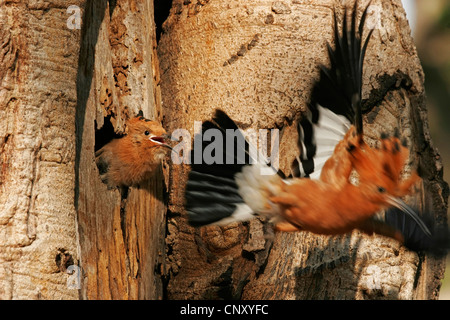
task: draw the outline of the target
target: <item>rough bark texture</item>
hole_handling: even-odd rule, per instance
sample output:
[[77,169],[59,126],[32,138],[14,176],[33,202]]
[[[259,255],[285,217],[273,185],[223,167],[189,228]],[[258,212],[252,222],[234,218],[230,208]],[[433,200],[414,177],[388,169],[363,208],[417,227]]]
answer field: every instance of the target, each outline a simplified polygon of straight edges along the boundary
[[[244,128],[279,128],[281,132],[280,166],[286,170],[296,151],[295,122],[305,109],[313,82],[318,76],[318,64],[327,63],[325,42],[332,40],[332,12],[334,7],[342,5],[341,1],[321,0],[264,1],[254,0],[244,1],[232,0],[190,1],[174,0],[158,48],[160,62],[164,115],[169,129],[186,128],[193,134],[194,122],[209,119],[215,108],[222,108]],[[215,299],[219,298],[274,299],[437,299],[445,262],[428,256],[420,256],[391,240],[380,236],[367,237],[357,232],[341,237],[328,237],[299,232],[291,234],[283,233],[272,235],[265,224],[257,220],[242,224],[194,229],[187,225],[183,204],[183,192],[188,166],[174,165],[171,169],[171,181],[177,181],[170,188],[167,251],[168,299]],[[403,135],[409,139],[412,151],[411,160],[415,165],[420,162],[428,169],[416,198],[411,199],[434,211],[436,223],[445,223],[448,189],[442,178],[442,166],[430,138],[427,124],[424,76],[400,0],[373,0],[372,22],[378,23],[368,47],[365,63],[363,93],[367,141],[372,142],[383,131],[392,133],[395,127],[399,127]],[[368,2],[361,1],[360,8]]]
[[[70,268],[79,262],[79,253],[77,249],[76,216],[74,201],[75,127],[76,92],[75,87],[80,38],[80,31],[67,28],[66,22],[69,17],[66,1],[0,1],[0,299],[73,299],[78,297],[78,291],[70,288],[67,284]],[[82,6],[85,1],[74,0],[70,4]]]
[[160,107],[157,83],[159,79],[155,50],[156,45],[153,15],[153,1],[95,1],[87,1],[85,9],[77,84],[78,101],[77,108],[77,119],[76,196],[81,254],[82,279],[81,298],[86,299],[156,299],[162,297],[162,283],[159,272],[163,263],[165,208],[163,201],[164,178],[161,167],[154,178],[137,188],[130,188],[127,196],[122,196],[118,189],[109,190],[101,181],[95,162],[94,149],[117,133],[123,133],[125,120],[136,115],[140,109],[148,119],[159,119]]
[[[437,297],[444,266],[443,261],[411,252],[390,239],[363,236],[357,232],[343,237],[325,237],[302,233],[273,235],[266,224],[258,220],[222,228],[212,227],[195,230],[187,225],[183,205],[183,193],[188,166],[172,165],[170,179],[164,173],[165,163],[156,176],[138,188],[131,188],[125,198],[118,190],[108,190],[101,181],[94,160],[94,150],[116,133],[123,132],[125,120],[142,110],[147,118],[162,120],[167,129],[186,128],[193,134],[194,122],[208,119],[215,108],[223,108],[245,128],[281,128],[281,165],[285,170],[296,152],[294,124],[305,109],[312,83],[318,76],[318,64],[327,62],[325,42],[332,39],[332,9],[339,1],[292,0],[287,1],[235,0],[175,0],[159,46],[161,69],[157,62],[152,0],[71,1],[84,10],[82,30],[68,29],[67,24],[67,1],[0,1],[0,225],[0,299],[142,299],[173,298],[312,299],[375,299],[379,298],[428,299]],[[371,142],[382,131],[392,132],[397,126],[411,142],[413,163],[422,163],[427,169],[418,196],[410,198],[435,213],[436,223],[445,223],[448,187],[442,180],[442,165],[432,145],[427,124],[423,74],[400,0],[372,0],[380,9],[381,19],[370,43],[365,64],[364,84],[366,139]],[[81,269],[81,291],[69,285],[70,274]],[[170,210],[166,228],[164,196],[167,183],[169,188]],[[160,105],[160,69],[164,108]]]

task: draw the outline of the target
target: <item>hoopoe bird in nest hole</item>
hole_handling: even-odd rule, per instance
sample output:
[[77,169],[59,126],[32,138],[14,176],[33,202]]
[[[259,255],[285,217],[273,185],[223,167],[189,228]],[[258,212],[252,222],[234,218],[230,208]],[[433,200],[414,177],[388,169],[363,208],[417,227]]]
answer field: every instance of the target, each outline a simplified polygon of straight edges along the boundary
[[158,122],[144,118],[141,110],[136,117],[129,119],[126,123],[126,130],[124,136],[112,140],[101,148],[95,153],[97,166],[99,169],[101,180],[111,188],[117,187],[122,188],[139,186],[139,184],[152,176],[166,155],[173,148],[167,144],[167,140],[172,138]]
[[[236,221],[247,221],[259,215],[270,219],[278,231],[309,231],[317,234],[332,235],[346,234],[357,228],[368,234],[378,233],[395,239],[415,250],[432,250],[437,247],[448,247],[448,228],[431,231],[416,211],[407,205],[401,198],[411,193],[413,185],[420,179],[415,171],[406,179],[400,179],[401,173],[409,156],[406,140],[400,138],[397,130],[393,136],[382,135],[377,148],[372,148],[363,140],[362,89],[363,60],[373,29],[368,34],[363,42],[363,31],[369,5],[364,9],[357,27],[357,2],[355,2],[349,24],[345,8],[341,32],[334,12],[334,48],[327,44],[330,67],[320,66],[320,77],[313,87],[307,115],[298,122],[298,128],[300,156],[293,163],[295,174],[288,178],[271,166],[267,158],[255,151],[255,147],[248,142],[234,121],[223,111],[217,110],[211,120],[203,122],[201,135],[210,129],[219,130],[225,139],[237,139],[237,148],[228,151],[224,146],[222,163],[192,163],[185,192],[186,209],[189,223],[195,227],[210,225],[223,225]],[[245,152],[245,159],[237,159],[238,149]],[[351,182],[351,174],[356,171],[358,179],[357,183]],[[199,145],[202,151],[209,146],[207,141]],[[195,143],[191,153],[192,160],[197,152]],[[228,164],[226,157],[234,157],[234,163]],[[383,219],[376,213],[386,209]]]

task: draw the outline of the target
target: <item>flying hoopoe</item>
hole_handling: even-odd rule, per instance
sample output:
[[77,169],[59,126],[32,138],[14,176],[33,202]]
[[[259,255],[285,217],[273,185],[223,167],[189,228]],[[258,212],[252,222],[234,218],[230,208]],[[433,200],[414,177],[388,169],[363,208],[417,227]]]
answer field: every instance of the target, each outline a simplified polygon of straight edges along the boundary
[[[223,144],[223,161],[219,163],[192,163],[185,192],[186,208],[189,223],[196,227],[213,224],[222,225],[235,221],[246,221],[258,215],[267,217],[273,221],[277,229],[283,231],[296,231],[301,230],[330,235],[342,234],[358,229],[370,234],[374,232],[394,238],[419,250],[432,248],[436,243],[435,237],[416,212],[402,201],[401,197],[409,193],[412,185],[420,178],[414,172],[406,181],[399,178],[409,154],[405,142],[396,135],[389,137],[383,136],[380,142],[381,148],[371,148],[363,141],[363,126],[361,106],[362,75],[365,52],[373,30],[369,31],[363,43],[362,38],[368,7],[364,10],[357,27],[357,6],[356,1],[348,24],[346,9],[342,25],[342,32],[339,32],[336,11],[334,15],[334,49],[327,43],[330,67],[321,66],[319,79],[313,87],[307,116],[303,117],[298,126],[300,155],[294,163],[296,176],[285,179],[272,168],[268,160],[254,151],[255,147],[246,140],[244,134],[227,114],[217,109],[212,119],[203,123],[201,136],[210,128],[222,132],[224,139],[233,139],[236,148],[227,151],[228,142]],[[376,215],[381,209],[387,209],[385,220],[379,220]],[[359,183],[353,183],[349,177],[353,170],[357,172]],[[210,144],[203,141],[200,145],[202,151]],[[244,152],[245,157],[238,158],[239,150]],[[233,157],[235,161],[229,165],[228,157]],[[198,151],[192,150],[192,159]]]

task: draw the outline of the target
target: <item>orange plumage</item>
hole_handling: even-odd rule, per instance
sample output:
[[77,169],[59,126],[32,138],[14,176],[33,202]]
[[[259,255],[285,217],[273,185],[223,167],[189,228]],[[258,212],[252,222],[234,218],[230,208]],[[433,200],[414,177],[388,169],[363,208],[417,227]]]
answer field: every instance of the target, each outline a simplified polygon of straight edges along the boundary
[[[392,199],[403,196],[409,193],[411,187],[418,179],[417,174],[413,173],[410,178],[404,181],[400,181],[400,174],[408,157],[409,153],[396,137],[381,140],[382,148],[378,149],[370,148],[355,131],[353,125],[342,141],[336,147],[332,157],[325,163],[319,180],[303,179],[296,179],[292,184],[286,184],[280,178],[281,192],[268,198],[271,202],[281,206],[281,215],[284,220],[277,225],[277,230],[286,231],[306,230],[321,234],[343,234],[357,228],[367,232],[379,231],[376,226],[368,224],[368,219],[381,210],[393,205]],[[350,175],[354,168],[358,175],[358,183],[351,183]],[[399,238],[399,235],[394,234],[394,238]]]
[[[328,54],[330,59],[329,67],[320,65],[320,77],[313,85],[307,111],[297,124],[299,154],[293,162],[290,177],[272,167],[271,160],[261,156],[252,156],[255,147],[248,142],[236,146],[249,155],[244,162],[224,166],[225,162],[192,164],[185,193],[189,223],[196,227],[214,224],[221,225],[236,221],[247,221],[259,215],[268,218],[280,231],[294,231],[303,230],[321,234],[333,235],[342,234],[358,229],[369,234],[377,233],[394,238],[416,248],[429,249],[435,246],[437,240],[417,213],[400,199],[411,192],[411,188],[420,178],[414,171],[408,179],[402,180],[402,173],[410,152],[395,134],[389,138],[382,136],[378,148],[370,148],[363,139],[362,96],[362,81],[364,57],[373,29],[369,30],[365,40],[362,36],[369,6],[364,9],[357,25],[357,1],[355,1],[350,18],[345,7],[340,32],[336,11],[334,15],[334,48],[327,43]],[[229,130],[239,131],[238,125],[224,112],[217,109],[212,119],[202,124],[202,135],[212,128],[228,139]],[[224,160],[235,157],[233,149],[227,150],[226,144],[222,151]],[[194,154],[209,147],[207,142],[197,146],[202,150],[192,150]],[[387,209],[383,218],[378,215],[383,209]]]
[[143,181],[151,177],[162,160],[171,148],[164,142],[168,136],[160,124],[138,115],[138,116],[129,120],[126,124],[126,135],[118,139],[114,139],[96,152],[96,162],[101,175],[102,181],[112,188],[117,186],[122,187],[137,186]]

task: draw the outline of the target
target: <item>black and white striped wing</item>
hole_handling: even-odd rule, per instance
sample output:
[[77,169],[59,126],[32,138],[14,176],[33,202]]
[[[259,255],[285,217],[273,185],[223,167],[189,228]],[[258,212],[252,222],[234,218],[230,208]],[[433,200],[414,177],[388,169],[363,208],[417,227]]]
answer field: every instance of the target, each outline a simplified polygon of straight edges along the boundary
[[297,177],[302,177],[314,179],[319,179],[322,168],[327,160],[330,158],[334,151],[335,147],[344,137],[351,125],[351,122],[343,116],[335,114],[327,109],[317,105],[318,114],[318,118],[316,122],[312,121],[311,117],[302,120],[298,125],[298,133],[299,137],[298,144],[301,156],[294,160],[294,167],[297,172]]
[[[249,220],[255,217],[255,211],[242,198],[242,191],[236,180],[236,175],[242,172],[244,167],[249,166],[257,168],[256,173],[258,173],[260,167],[268,173],[276,174],[275,170],[270,167],[268,159],[259,153],[257,149],[246,140],[244,134],[227,114],[220,110],[216,110],[213,119],[202,124],[202,133],[194,136],[194,147],[191,153],[191,167],[185,192],[186,208],[189,223],[193,226],[200,226],[213,224],[218,225],[224,225],[232,222]],[[211,154],[213,150],[214,159],[209,160],[205,157]],[[210,139],[209,135],[214,136]]]
[[342,31],[339,33],[336,15],[334,13],[334,33],[335,45],[334,49],[327,43],[330,67],[320,66],[320,77],[313,87],[307,116],[300,121],[298,126],[300,157],[293,162],[294,176],[319,179],[323,165],[332,154],[337,143],[343,139],[345,134],[353,123],[361,135],[363,131],[362,124],[361,96],[363,64],[366,49],[373,30],[370,31],[363,44],[362,39],[363,29],[368,7],[363,12],[357,29],[356,24],[356,18],[357,14],[356,1],[352,12],[350,26],[347,21],[347,11],[345,10],[342,25]]

